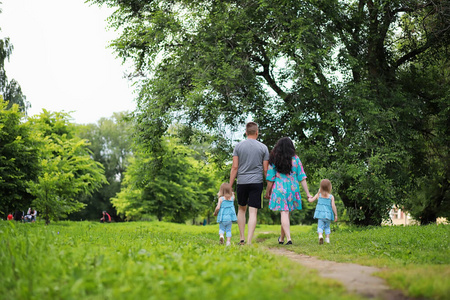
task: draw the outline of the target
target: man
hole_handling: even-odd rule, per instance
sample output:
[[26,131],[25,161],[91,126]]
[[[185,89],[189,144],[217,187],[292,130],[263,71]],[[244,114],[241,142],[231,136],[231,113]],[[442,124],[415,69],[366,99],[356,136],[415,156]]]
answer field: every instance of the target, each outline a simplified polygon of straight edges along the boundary
[[240,245],[245,244],[245,229],[247,205],[249,208],[248,233],[247,238],[247,243],[251,244],[257,220],[257,214],[258,210],[261,206],[263,186],[264,179],[268,170],[269,152],[267,146],[256,140],[258,136],[258,125],[254,122],[250,122],[246,124],[246,133],[247,139],[238,143],[235,147],[233,153],[233,161],[230,176],[230,185],[232,186],[237,176],[237,184],[236,189],[239,208],[238,211],[238,225],[240,233]]
[[108,223],[111,222],[111,218],[109,214],[105,211],[102,211],[102,218],[100,220],[101,223],[108,222]]

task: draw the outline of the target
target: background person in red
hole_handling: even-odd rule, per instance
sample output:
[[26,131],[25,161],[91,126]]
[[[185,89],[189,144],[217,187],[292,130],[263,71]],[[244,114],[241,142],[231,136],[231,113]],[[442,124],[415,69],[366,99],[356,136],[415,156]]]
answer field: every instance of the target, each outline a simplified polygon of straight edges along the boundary
[[8,213],[7,220],[12,220],[13,219],[13,215],[10,213],[9,215]]
[[103,211],[102,214],[103,214],[101,219],[100,220],[101,223],[108,222],[112,221],[111,220],[111,218],[109,214],[105,211]]

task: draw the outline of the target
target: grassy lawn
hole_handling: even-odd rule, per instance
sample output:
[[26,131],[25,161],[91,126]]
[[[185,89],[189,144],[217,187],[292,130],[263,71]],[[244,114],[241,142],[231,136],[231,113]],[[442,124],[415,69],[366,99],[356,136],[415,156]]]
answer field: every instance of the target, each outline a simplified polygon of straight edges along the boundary
[[[394,288],[403,290],[408,296],[423,297],[437,299],[449,299],[450,291],[450,225],[408,226],[394,226],[363,228],[345,227],[335,227],[335,231],[331,235],[331,244],[318,245],[316,225],[312,226],[292,226],[292,239],[294,244],[290,249],[296,252],[318,257],[322,259],[344,262],[351,262],[360,264],[380,267],[382,270],[378,275],[386,279],[389,285]],[[279,247],[276,240],[279,235],[279,227],[267,226],[259,226],[257,231],[261,233],[257,237],[262,244],[271,247]]]
[[[103,224],[88,222],[67,222],[53,223],[48,226],[41,224],[17,224],[12,222],[0,221],[0,294],[2,299],[29,299],[31,294],[36,299],[272,299],[358,299],[357,296],[347,294],[342,286],[335,281],[318,277],[317,273],[290,262],[287,258],[274,256],[266,251],[266,247],[280,247],[276,242],[280,226],[258,226],[254,244],[250,246],[237,246],[238,234],[237,226],[233,225],[232,246],[226,247],[218,244],[218,225],[204,226],[192,226],[155,222],[143,222]],[[310,226],[292,226],[294,245],[288,249],[324,259],[378,266],[382,269],[379,275],[385,278],[392,287],[404,290],[408,295],[447,300],[450,293],[450,263],[449,240],[450,226],[434,226],[388,227],[360,229],[340,227],[331,236],[331,244],[318,246],[315,230]]]
[[344,288],[336,282],[319,278],[316,273],[299,266],[293,267],[288,259],[269,254],[263,245],[237,246],[237,226],[233,226],[233,246],[227,247],[218,244],[218,226],[190,226],[156,222],[103,224],[87,222],[59,222],[46,226],[41,223],[31,224],[18,224],[2,221],[0,225],[0,294],[3,299],[211,299],[360,299],[346,293]]

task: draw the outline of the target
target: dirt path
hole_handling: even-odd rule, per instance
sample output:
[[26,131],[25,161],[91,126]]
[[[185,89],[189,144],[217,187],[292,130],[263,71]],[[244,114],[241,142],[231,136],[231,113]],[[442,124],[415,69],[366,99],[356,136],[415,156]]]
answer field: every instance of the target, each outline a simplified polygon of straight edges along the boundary
[[401,291],[393,290],[390,289],[383,279],[372,275],[374,272],[381,271],[378,268],[348,263],[339,263],[331,261],[321,260],[314,257],[296,253],[283,248],[269,248],[269,251],[277,255],[282,255],[306,267],[318,270],[319,274],[323,277],[331,278],[341,282],[347,289],[350,292],[356,293],[370,299],[396,300],[415,299],[404,296]]

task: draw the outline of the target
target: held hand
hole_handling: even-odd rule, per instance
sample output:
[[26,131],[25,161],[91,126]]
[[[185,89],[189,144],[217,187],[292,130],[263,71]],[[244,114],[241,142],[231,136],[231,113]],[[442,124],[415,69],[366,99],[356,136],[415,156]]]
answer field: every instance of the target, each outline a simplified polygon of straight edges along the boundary
[[335,222],[339,221],[338,220],[338,217],[336,215],[335,217]]
[[266,194],[265,197],[265,199],[270,199],[270,195],[268,194]]

